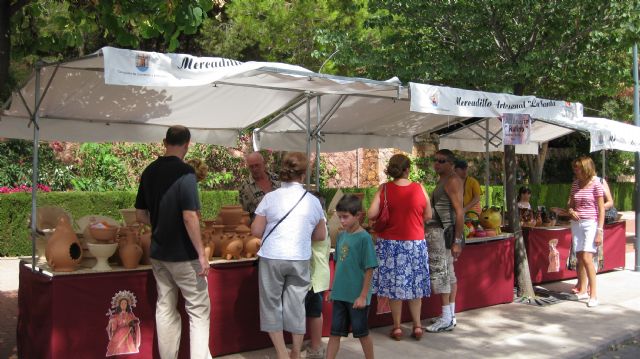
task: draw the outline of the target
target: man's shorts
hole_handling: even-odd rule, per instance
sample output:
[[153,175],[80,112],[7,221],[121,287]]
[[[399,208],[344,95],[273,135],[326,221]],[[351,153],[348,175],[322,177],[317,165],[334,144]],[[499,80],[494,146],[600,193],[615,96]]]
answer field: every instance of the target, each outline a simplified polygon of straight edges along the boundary
[[453,265],[454,259],[451,253],[451,250],[446,248],[444,237],[444,229],[435,227],[437,228],[428,228],[426,236],[428,247],[430,275],[432,292],[436,294],[451,293],[451,285],[457,282]]
[[333,306],[331,330],[330,334],[333,336],[340,336],[347,337],[349,333],[349,327],[351,326],[354,338],[360,338],[369,335],[368,318],[369,307],[368,305],[360,309],[353,309],[353,303],[335,300],[334,299]]

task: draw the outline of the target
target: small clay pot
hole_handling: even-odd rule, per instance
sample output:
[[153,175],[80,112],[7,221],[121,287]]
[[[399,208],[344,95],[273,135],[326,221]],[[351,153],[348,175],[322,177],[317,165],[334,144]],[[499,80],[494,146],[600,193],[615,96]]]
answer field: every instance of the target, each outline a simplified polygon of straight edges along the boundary
[[242,251],[244,247],[244,244],[242,240],[236,237],[236,235],[231,233],[225,233],[222,238],[221,245],[221,257],[228,260],[233,259],[240,259]]

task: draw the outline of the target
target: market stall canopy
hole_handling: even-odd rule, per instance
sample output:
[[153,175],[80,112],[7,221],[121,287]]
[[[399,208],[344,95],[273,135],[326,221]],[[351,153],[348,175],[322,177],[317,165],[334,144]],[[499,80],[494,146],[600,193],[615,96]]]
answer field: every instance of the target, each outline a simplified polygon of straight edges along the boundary
[[13,94],[9,108],[2,111],[0,119],[0,137],[30,139],[34,136],[30,120],[35,112],[36,86],[42,99],[39,108],[40,139],[82,142],[124,141],[133,142],[156,142],[163,138],[168,126],[179,124],[190,127],[194,142],[232,146],[236,144],[239,131],[308,96],[319,94],[397,96],[399,81],[384,82],[319,74],[298,66],[279,63],[255,62],[241,62],[223,58],[197,57],[185,54],[165,54],[106,47],[87,57],[43,66],[40,71],[40,81],[35,73],[21,89]]
[[618,121],[602,118],[584,117],[579,121],[584,131],[588,131],[590,135],[590,151],[606,150],[610,149],[633,152],[640,152],[640,127]]
[[476,152],[482,152],[486,150],[485,141],[487,139],[489,151],[503,151],[504,147],[502,141],[502,124],[499,118],[503,113],[528,114],[534,121],[531,127],[530,143],[515,145],[516,152],[526,154],[538,154],[538,147],[543,143],[565,135],[577,129],[583,128],[576,122],[583,116],[582,104],[563,101],[541,99],[534,96],[523,96],[467,90],[423,84],[411,83],[411,111],[444,116],[449,116],[459,119],[480,118],[476,121],[469,121],[456,130],[440,135],[440,147],[457,150]]
[[[502,151],[501,122],[495,117],[508,112],[518,112],[520,106],[533,117],[541,120],[534,122],[530,144],[516,146],[516,153],[538,154],[539,144],[567,134],[573,130],[576,119],[582,117],[582,106],[578,103],[539,99],[532,96],[517,96],[410,83],[410,91],[403,87],[397,97],[348,96],[322,95],[319,107],[317,101],[311,101],[308,107],[298,103],[266,125],[254,131],[254,147],[278,150],[304,150],[308,139],[306,121],[308,112],[311,118],[310,133],[319,135],[322,152],[344,151],[359,148],[380,148],[391,147],[410,152],[415,140],[438,137],[442,148],[481,152],[485,151],[486,124],[488,123],[489,151]],[[316,113],[320,107],[320,116]]]

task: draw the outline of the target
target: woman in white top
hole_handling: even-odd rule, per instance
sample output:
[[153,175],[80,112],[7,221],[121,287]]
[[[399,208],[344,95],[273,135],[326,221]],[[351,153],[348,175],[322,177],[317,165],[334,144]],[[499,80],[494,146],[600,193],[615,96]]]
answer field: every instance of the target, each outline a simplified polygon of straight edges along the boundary
[[[279,359],[292,358],[299,358],[305,329],[305,312],[304,301],[310,282],[311,240],[322,241],[326,236],[324,213],[318,199],[306,191],[302,186],[306,172],[308,161],[305,154],[297,152],[285,154],[280,172],[281,188],[275,190],[266,194],[255,211],[256,215],[251,227],[253,235],[262,239],[262,246],[258,253],[259,259],[259,294],[261,330],[267,332],[274,345]],[[284,329],[292,334],[293,344],[290,356],[287,350],[283,336]]]

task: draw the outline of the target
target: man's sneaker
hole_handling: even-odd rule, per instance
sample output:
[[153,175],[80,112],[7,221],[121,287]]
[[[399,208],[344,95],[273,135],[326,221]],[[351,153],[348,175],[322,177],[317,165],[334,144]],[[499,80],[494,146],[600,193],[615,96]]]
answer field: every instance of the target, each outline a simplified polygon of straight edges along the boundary
[[310,347],[307,347],[305,358],[310,359],[324,359],[325,355],[325,349],[322,347],[315,351],[309,346]]
[[433,333],[445,331],[449,331],[453,330],[454,326],[453,321],[447,322],[440,318],[437,322],[426,328],[427,331]]
[[[435,317],[430,319],[431,324],[435,324],[437,322],[441,319],[440,315],[439,317]],[[452,320],[454,328],[456,325],[457,327],[457,321],[455,316],[453,316]]]

